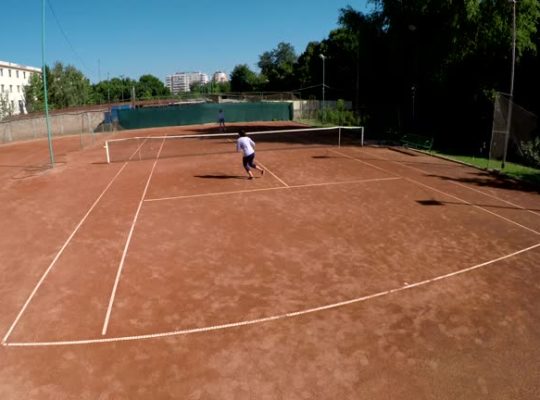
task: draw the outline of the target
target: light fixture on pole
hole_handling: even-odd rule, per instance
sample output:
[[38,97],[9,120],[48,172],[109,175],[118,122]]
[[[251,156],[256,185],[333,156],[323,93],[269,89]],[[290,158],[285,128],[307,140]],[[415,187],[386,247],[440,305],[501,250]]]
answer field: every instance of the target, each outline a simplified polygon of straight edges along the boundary
[[325,62],[326,56],[323,54],[319,54],[319,55],[322,60],[323,71],[322,78],[322,104],[323,116],[323,120],[324,122],[325,114],[324,116],[325,106]]
[[504,170],[507,156],[508,145],[511,127],[511,122],[512,116],[514,84],[515,69],[516,47],[516,4],[517,0],[509,0],[512,4],[513,8],[512,29],[512,56],[511,73],[511,77],[509,99],[508,110],[507,123],[505,135],[505,139],[503,155],[503,159],[500,168]]

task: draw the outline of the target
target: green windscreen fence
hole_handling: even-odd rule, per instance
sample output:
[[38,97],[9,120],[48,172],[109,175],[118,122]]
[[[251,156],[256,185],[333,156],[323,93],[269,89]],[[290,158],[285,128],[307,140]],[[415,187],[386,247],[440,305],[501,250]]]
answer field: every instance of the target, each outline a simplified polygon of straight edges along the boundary
[[271,103],[262,102],[256,103],[214,104],[215,103],[193,104],[177,105],[162,107],[152,107],[123,110],[118,110],[118,114],[119,124],[125,129],[133,129],[168,126],[201,124],[208,123],[217,122],[219,110],[223,110],[225,117],[225,122],[274,121],[281,121],[292,120],[293,116],[293,109],[291,103]]

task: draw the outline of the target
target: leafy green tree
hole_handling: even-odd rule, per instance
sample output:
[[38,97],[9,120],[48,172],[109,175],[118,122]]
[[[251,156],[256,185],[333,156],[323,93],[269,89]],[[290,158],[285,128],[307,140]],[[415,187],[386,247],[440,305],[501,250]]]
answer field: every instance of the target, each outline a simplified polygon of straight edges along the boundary
[[227,93],[231,91],[231,83],[229,82],[219,82],[215,83],[211,83],[212,91],[212,93]]
[[65,66],[58,61],[53,67],[50,74],[49,84],[49,100],[51,108],[60,109],[88,104],[90,99],[91,86],[89,81],[81,72],[71,65]]
[[306,50],[299,56],[294,70],[295,76],[295,81],[300,85],[298,89],[311,88],[312,90],[307,93],[315,92],[313,86],[321,85],[322,70],[320,66],[321,62],[319,55],[324,53],[319,42],[311,42],[306,46]]
[[294,83],[294,70],[295,64],[298,58],[292,45],[288,43],[280,42],[275,49],[265,52],[259,56],[259,60],[258,65],[261,70],[261,74],[265,76],[268,80],[267,87],[270,90],[291,90]]
[[231,74],[230,86],[232,91],[243,92],[253,91],[259,89],[261,84],[261,77],[259,76],[249,68],[247,64],[236,65]]
[[[48,94],[48,101],[50,109],[59,109],[88,104],[91,102],[92,95],[90,82],[82,73],[74,67],[69,65],[65,67],[62,63],[56,62],[52,69],[46,65]],[[29,84],[25,89],[26,104],[29,111],[40,111],[44,109],[43,81],[41,76],[37,74],[33,74]]]
[[1,120],[6,117],[12,115],[13,110],[12,109],[10,103],[9,103],[7,94],[0,93],[0,120]]
[[163,83],[163,82],[156,77],[152,75],[142,75],[136,85],[136,95],[138,99],[146,98],[150,98],[170,95],[170,91]]
[[28,85],[24,86],[24,92],[25,98],[26,108],[28,112],[39,112],[44,110],[44,101],[43,82],[41,74],[34,73],[31,77]]
[[132,88],[137,88],[137,81],[122,76],[118,78],[116,77],[109,80],[100,82],[93,86],[94,97],[99,103],[114,102],[123,102],[131,100]]

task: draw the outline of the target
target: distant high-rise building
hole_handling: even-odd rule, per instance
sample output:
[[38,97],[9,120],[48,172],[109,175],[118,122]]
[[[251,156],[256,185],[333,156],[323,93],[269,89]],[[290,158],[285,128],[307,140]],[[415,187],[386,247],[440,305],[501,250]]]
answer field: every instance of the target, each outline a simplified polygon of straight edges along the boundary
[[194,83],[199,83],[204,84],[208,83],[208,75],[204,73],[200,72],[177,72],[176,74],[170,75],[166,77],[166,86],[170,89],[172,94],[177,94],[183,92],[190,92],[190,86]]
[[8,115],[22,114],[27,113],[24,87],[29,85],[31,76],[35,74],[41,75],[41,69],[34,67],[28,66],[2,61],[0,61],[0,119]]
[[213,74],[213,82],[218,83],[224,83],[229,81],[229,80],[226,73],[221,71],[218,71]]

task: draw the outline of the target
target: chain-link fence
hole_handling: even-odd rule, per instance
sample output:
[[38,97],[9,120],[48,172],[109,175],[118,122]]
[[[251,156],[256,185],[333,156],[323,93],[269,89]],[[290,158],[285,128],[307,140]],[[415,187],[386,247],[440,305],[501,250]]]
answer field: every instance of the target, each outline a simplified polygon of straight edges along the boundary
[[508,161],[529,164],[533,161],[526,150],[539,138],[538,121],[537,116],[512,101],[508,95],[501,93],[497,93],[495,100],[494,107],[492,133],[489,156],[490,165],[494,167],[499,163]]

